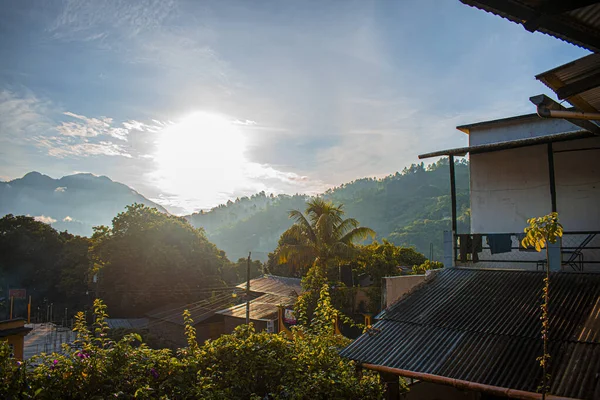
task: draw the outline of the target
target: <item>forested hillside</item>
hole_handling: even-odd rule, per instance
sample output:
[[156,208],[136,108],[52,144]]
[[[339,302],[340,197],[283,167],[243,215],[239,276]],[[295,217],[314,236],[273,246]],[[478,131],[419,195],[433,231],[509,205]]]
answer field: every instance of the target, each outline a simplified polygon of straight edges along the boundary
[[[328,190],[323,196],[337,204],[343,204],[347,216],[359,220],[362,226],[370,227],[377,232],[377,241],[386,238],[396,245],[413,246],[429,257],[431,244],[433,244],[433,259],[442,260],[442,231],[450,228],[450,197],[448,159],[441,159],[437,163],[426,166],[422,163],[413,165],[383,179],[365,178]],[[253,252],[253,258],[267,260],[267,254],[275,249],[279,237],[293,222],[287,217],[291,209],[303,210],[308,197],[301,195],[289,196],[285,195],[269,196],[262,192],[254,196],[241,198],[215,208],[208,212],[197,213],[187,217],[195,227],[204,227],[210,240],[226,252],[230,259],[247,256],[249,250]],[[459,231],[468,230],[469,220],[468,187],[469,183],[468,164],[464,159],[456,163],[457,196],[459,213]]]

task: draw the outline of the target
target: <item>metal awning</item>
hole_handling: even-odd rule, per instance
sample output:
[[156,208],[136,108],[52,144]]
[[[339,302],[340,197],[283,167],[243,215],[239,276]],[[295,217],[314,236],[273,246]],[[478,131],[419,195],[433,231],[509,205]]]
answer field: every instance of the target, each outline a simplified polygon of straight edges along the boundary
[[566,132],[555,134],[529,138],[500,142],[470,146],[443,150],[419,155],[419,159],[444,156],[463,156],[469,153],[473,154],[497,151],[529,146],[541,144],[585,138],[596,136],[589,131],[583,130]]
[[588,112],[596,112],[600,111],[600,54],[592,54],[555,68],[549,71],[537,75],[536,78],[547,86],[556,93],[559,100],[566,100],[581,111]]
[[564,0],[560,1],[554,0],[461,0],[463,3],[497,15],[522,25],[527,30],[531,32],[538,31],[552,36],[595,52],[600,52],[600,3],[592,0]]

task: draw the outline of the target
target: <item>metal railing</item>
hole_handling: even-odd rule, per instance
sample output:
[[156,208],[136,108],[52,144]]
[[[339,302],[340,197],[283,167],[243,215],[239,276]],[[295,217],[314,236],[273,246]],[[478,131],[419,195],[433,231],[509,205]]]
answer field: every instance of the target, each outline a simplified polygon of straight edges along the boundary
[[[458,234],[454,236],[454,259],[457,266],[484,268],[542,269],[546,262],[545,252],[540,253],[531,248],[524,248],[520,243],[525,234],[521,233],[504,233],[500,234],[484,233],[477,233],[466,235]],[[600,231],[573,231],[564,233],[560,241],[561,270],[568,271],[600,272]]]

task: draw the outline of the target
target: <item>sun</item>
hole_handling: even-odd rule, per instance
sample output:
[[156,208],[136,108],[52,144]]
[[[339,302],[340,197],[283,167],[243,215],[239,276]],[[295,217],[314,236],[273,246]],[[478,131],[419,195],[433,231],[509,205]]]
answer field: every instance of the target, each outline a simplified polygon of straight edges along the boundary
[[162,189],[170,193],[175,193],[190,198],[200,198],[205,196],[209,193],[222,193],[225,198],[243,183],[245,168],[248,162],[246,156],[247,140],[240,126],[225,116],[207,112],[195,112],[182,119],[178,122],[163,129],[159,134],[156,144],[154,159],[157,169],[156,176]]

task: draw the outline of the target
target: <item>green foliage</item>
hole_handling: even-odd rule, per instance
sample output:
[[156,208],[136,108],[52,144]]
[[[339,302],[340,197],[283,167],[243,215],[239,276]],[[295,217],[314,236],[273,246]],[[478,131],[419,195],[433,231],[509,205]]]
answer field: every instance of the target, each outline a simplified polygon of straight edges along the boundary
[[108,305],[118,317],[135,316],[141,315],[160,304],[168,304],[174,302],[193,302],[207,296],[209,292],[203,288],[222,286],[221,274],[223,267],[229,264],[227,258],[206,237],[202,229],[195,229],[183,218],[165,214],[140,204],[133,204],[113,219],[112,228],[96,226],[90,253],[100,272],[100,289]]
[[412,268],[412,274],[417,275],[422,275],[426,273],[426,271],[431,270],[443,268],[443,263],[435,261],[426,260],[425,262],[420,265],[414,265]]
[[350,264],[356,276],[367,274],[373,282],[373,287],[368,289],[369,303],[366,311],[374,313],[380,311],[381,299],[381,283],[383,277],[400,275],[401,273],[398,267],[405,266],[421,265],[428,261],[426,257],[412,248],[400,247],[384,239],[381,243],[375,242],[365,246],[361,246],[357,256]]
[[549,334],[549,315],[550,263],[548,255],[547,243],[555,243],[563,234],[563,228],[558,219],[558,213],[555,212],[541,217],[527,219],[528,225],[524,230],[526,236],[522,241],[523,247],[532,247],[539,252],[546,247],[546,275],[542,292],[542,303],[540,307],[542,312],[541,320],[542,322],[541,335],[543,342],[543,354],[537,358],[543,371],[543,375],[542,382],[538,389],[541,391],[543,400],[550,387],[549,363],[551,357],[548,350]]
[[547,242],[554,243],[563,235],[563,228],[558,219],[558,213],[554,212],[553,213],[540,217],[527,219],[527,223],[530,224],[524,230],[526,235],[522,242],[523,247],[534,247],[536,251],[540,252],[545,247]]
[[[247,277],[247,258],[239,258],[237,262],[224,265],[222,269],[222,280],[229,284],[238,284],[246,281]],[[251,260],[250,267],[250,279],[253,279],[265,273],[262,261],[256,260]]]
[[[74,236],[66,232],[59,233],[49,225],[27,216],[14,216],[10,214],[0,218],[0,287],[26,288],[34,303],[33,317],[36,317],[36,306],[42,306],[45,298],[54,303],[55,310],[67,308],[72,310],[83,307],[88,300],[86,294],[91,262],[88,256],[88,250],[91,243],[88,238]],[[15,314],[21,317],[26,317],[26,301],[15,302]],[[5,309],[0,311],[0,318],[9,312]]]
[[[433,259],[441,260],[443,247],[441,231],[450,229],[450,192],[448,174],[448,159],[442,159],[429,165],[414,164],[404,170],[380,179],[369,178],[359,179],[329,190],[322,197],[337,204],[342,203],[347,217],[355,218],[378,233],[377,240],[387,238],[397,246],[414,247],[420,252],[429,256],[430,246],[433,242]],[[289,209],[305,209],[308,196],[268,196],[260,193],[249,198],[243,198],[229,204],[217,207],[208,212],[191,215],[190,220],[194,226],[204,227],[210,240],[225,251],[232,258],[244,257],[249,249],[267,254],[277,247],[281,233],[288,229],[292,223],[287,217]],[[469,177],[468,162],[463,159],[455,162],[457,188],[458,218],[458,232],[468,232],[470,223],[469,202]],[[287,273],[292,274],[287,267],[269,263],[270,270],[277,274]],[[266,256],[261,261],[267,261]]]
[[79,313],[75,329],[78,337],[74,347],[65,346],[62,354],[44,354],[24,363],[17,362],[9,356],[9,348],[4,341],[0,343],[0,399],[105,399],[109,398],[172,399],[343,399],[351,398],[378,399],[382,397],[383,387],[377,374],[368,372],[357,376],[355,363],[341,358],[338,350],[349,343],[344,337],[325,332],[317,335],[318,329],[295,330],[291,340],[281,334],[257,333],[251,325],[238,327],[232,335],[225,335],[198,347],[189,313],[185,317],[185,330],[190,346],[173,354],[169,349],[155,350],[148,348],[137,334],[127,335],[117,342],[107,339],[105,326],[106,308],[98,300],[95,304],[96,317],[92,332],[85,325],[83,314]]

